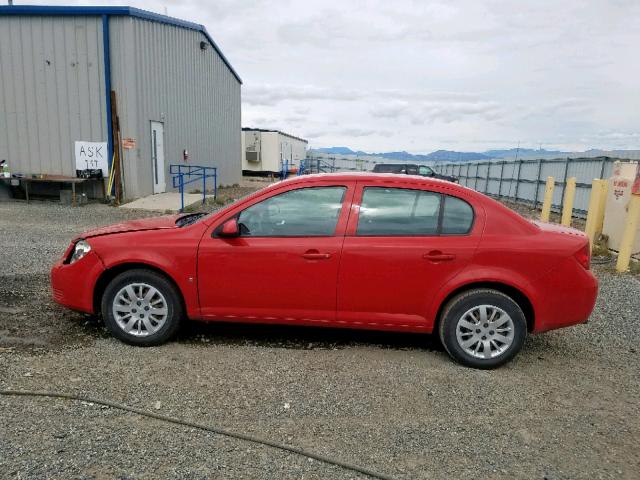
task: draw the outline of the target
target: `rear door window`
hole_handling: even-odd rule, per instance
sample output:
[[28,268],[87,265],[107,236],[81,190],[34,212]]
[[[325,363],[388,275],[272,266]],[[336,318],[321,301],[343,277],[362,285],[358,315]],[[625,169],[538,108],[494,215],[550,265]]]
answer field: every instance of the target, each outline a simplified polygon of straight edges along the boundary
[[411,189],[376,187],[364,187],[358,218],[357,235],[362,236],[410,236],[453,235],[466,234],[470,232],[474,218],[473,209],[467,202],[456,197],[445,195],[435,192]]
[[357,231],[357,235],[408,235],[437,235],[441,197],[439,193],[418,190],[377,187],[368,187],[364,189],[360,210]]

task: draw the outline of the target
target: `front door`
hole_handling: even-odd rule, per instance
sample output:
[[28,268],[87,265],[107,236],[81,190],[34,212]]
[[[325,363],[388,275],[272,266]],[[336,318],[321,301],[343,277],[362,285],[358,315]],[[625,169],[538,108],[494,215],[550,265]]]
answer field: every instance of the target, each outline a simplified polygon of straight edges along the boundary
[[198,285],[201,313],[204,318],[274,323],[291,323],[326,324],[335,321],[336,297],[336,284],[343,240],[353,188],[349,181],[339,185],[328,182],[317,182],[312,186],[279,190],[260,199],[246,207],[240,207],[223,220],[236,217],[240,228],[240,237],[224,238],[216,235],[216,230],[222,222],[218,222],[201,241],[198,253]]
[[164,193],[166,189],[165,178],[164,138],[164,130],[163,123],[152,121],[151,124],[151,154],[153,178],[153,194]]
[[429,330],[434,319],[426,318],[434,298],[442,286],[454,277],[471,260],[479,241],[479,228],[474,228],[473,208],[464,200],[435,191],[416,189],[415,185],[409,185],[405,188],[393,188],[359,183],[354,200],[358,214],[350,217],[344,244],[338,283],[337,319],[354,325],[360,322],[375,328],[401,328]]

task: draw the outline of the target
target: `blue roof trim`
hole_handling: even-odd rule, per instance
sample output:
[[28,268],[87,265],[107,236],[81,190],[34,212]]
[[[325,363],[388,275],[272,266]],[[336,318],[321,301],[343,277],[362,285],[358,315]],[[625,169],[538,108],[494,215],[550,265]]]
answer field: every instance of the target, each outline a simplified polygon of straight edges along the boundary
[[128,16],[146,20],[180,27],[200,32],[206,37],[209,42],[238,81],[242,84],[242,80],[203,25],[175,18],[136,8],[124,6],[109,7],[105,6],[40,6],[20,5],[6,6],[8,5],[0,6],[0,15],[30,15],[53,16]]

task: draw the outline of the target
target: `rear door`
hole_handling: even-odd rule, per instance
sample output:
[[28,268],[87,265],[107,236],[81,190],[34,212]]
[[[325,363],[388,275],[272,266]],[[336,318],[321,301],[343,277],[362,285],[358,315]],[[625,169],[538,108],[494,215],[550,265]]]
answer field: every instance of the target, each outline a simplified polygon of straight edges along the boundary
[[447,193],[446,189],[429,190],[414,183],[394,182],[386,185],[380,182],[358,182],[343,248],[338,285],[338,321],[377,328],[405,328],[430,330],[434,319],[426,317],[433,299],[443,284],[454,277],[471,259],[479,242],[481,227],[473,208],[466,200]]

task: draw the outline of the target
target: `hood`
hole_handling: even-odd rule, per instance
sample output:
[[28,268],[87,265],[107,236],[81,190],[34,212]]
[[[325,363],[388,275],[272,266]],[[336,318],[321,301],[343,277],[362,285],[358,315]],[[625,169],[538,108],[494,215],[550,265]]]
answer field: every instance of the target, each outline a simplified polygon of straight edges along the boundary
[[131,232],[151,230],[170,229],[178,228],[176,225],[176,220],[182,216],[182,214],[178,215],[173,215],[140,219],[98,228],[85,232],[77,238],[88,238],[113,234]]

